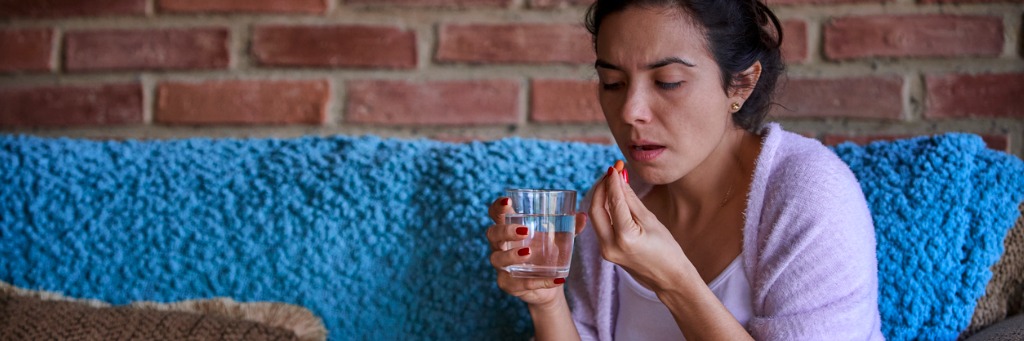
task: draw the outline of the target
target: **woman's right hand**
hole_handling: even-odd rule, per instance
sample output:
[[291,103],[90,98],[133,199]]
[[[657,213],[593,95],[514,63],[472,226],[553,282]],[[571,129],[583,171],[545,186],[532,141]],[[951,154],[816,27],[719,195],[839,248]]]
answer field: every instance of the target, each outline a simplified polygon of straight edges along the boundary
[[[522,263],[528,258],[530,250],[526,247],[522,247],[521,242],[529,232],[524,225],[510,224],[505,224],[505,214],[515,213],[508,199],[503,197],[493,201],[488,210],[488,214],[495,224],[489,226],[486,233],[492,252],[490,258],[492,265],[497,271],[497,284],[501,289],[509,294],[519,298],[529,305],[534,306],[544,306],[557,302],[557,298],[565,298],[561,286],[564,282],[564,278],[513,278],[506,269],[510,265]],[[575,231],[577,235],[583,230],[586,222],[586,215],[582,213],[577,213]]]

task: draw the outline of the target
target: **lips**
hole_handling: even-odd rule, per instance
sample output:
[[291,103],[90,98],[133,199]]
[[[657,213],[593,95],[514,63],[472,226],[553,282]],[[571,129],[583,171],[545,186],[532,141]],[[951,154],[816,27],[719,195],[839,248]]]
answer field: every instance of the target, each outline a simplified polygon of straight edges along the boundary
[[639,143],[637,144],[631,144],[629,152],[632,160],[642,162],[651,161],[658,157],[661,153],[665,151],[665,146],[651,143]]
[[646,151],[659,149],[664,148],[664,146],[658,145],[649,144],[647,145],[635,145],[631,147],[635,150],[639,150]]

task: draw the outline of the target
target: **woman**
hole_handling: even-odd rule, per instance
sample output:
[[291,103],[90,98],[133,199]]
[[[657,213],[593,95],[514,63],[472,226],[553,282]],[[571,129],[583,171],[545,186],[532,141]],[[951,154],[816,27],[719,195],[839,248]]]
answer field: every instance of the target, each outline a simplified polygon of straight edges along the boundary
[[[882,339],[877,302],[877,272],[873,223],[859,185],[847,166],[819,142],[784,131],[776,124],[763,125],[776,80],[783,70],[780,54],[781,30],[776,16],[757,0],[598,1],[588,10],[587,25],[594,38],[600,103],[611,131],[629,166],[620,173],[613,168],[595,184],[581,207],[590,214],[577,216],[577,251],[568,283],[563,279],[515,279],[502,269],[523,260],[528,251],[505,247],[520,238],[514,225],[504,225],[502,215],[512,210],[501,197],[488,210],[495,222],[486,233],[494,251],[490,260],[498,272],[498,286],[528,304],[538,340],[597,339],[603,340],[702,339],[739,340],[743,339],[810,340]],[[562,282],[568,284],[573,308],[563,292]]]

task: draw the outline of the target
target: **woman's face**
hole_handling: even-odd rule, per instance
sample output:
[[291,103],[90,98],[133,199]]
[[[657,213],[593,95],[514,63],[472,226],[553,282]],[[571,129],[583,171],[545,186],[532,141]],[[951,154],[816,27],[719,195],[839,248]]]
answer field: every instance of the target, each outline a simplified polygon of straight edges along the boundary
[[653,184],[665,184],[677,181],[702,164],[719,146],[727,132],[733,129],[730,105],[734,102],[743,103],[741,98],[729,98],[723,89],[719,68],[706,45],[704,36],[686,14],[678,9],[633,7],[606,17],[600,27],[596,45],[597,61],[595,65],[600,80],[599,97],[601,106],[611,131],[619,147],[630,163],[630,171]]

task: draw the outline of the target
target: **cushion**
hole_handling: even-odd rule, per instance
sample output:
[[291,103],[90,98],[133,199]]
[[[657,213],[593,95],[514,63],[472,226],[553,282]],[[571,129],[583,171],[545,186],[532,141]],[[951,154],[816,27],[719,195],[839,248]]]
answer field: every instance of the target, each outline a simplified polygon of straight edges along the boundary
[[889,340],[955,340],[968,326],[976,304],[992,275],[990,269],[1002,255],[1004,238],[1020,214],[1018,207],[1024,198],[1024,162],[1014,156],[988,149],[979,136],[953,133],[942,135],[872,143],[864,147],[846,143],[835,147],[836,154],[848,164],[860,182],[875,222],[879,273],[879,308],[882,319],[882,331]]
[[0,335],[20,340],[64,339],[85,340],[143,339],[150,340],[293,340],[309,341],[326,339],[326,333],[319,319],[303,308],[291,305],[269,302],[239,303],[227,298],[166,303],[150,302],[137,302],[130,305],[116,306],[97,300],[77,300],[52,292],[25,290],[0,281],[0,316],[7,316],[0,320]]
[[1024,315],[1016,315],[989,326],[971,337],[964,339],[967,341],[1017,341],[1024,340]]
[[[1004,253],[1000,259],[992,268],[993,277],[987,284],[985,295],[979,299],[969,327],[961,334],[961,338],[968,337],[980,330],[1011,316],[1023,313],[1024,303],[1024,203],[1020,207],[1021,215],[1012,229],[1008,232],[1004,242]],[[1024,320],[1017,319],[1022,323]]]
[[[460,144],[431,141],[338,136],[285,139],[192,139],[157,141],[96,141],[0,135],[0,252],[0,279],[21,286],[122,305],[137,301],[176,301],[226,296],[241,301],[272,301],[304,306],[323,319],[332,339],[527,339],[533,332],[525,305],[497,288],[483,231],[489,223],[485,208],[508,187],[575,188],[581,195],[622,154],[613,146],[513,138]],[[1002,249],[1003,236],[1015,218],[1022,197],[1024,165],[1012,156],[987,150],[977,135],[947,135],[834,149],[851,166],[865,190],[879,236],[880,308],[883,312],[883,330],[890,339],[952,339],[965,328]],[[933,274],[915,279],[925,265]]]
[[21,287],[57,291],[76,298],[96,299],[122,305],[137,301],[175,301],[211,297],[229,297],[241,301],[274,301],[304,306],[322,318],[333,340],[394,339],[524,339],[533,333],[527,311],[520,301],[497,288],[483,233],[488,221],[485,207],[508,187],[525,185],[585,189],[620,153],[609,146],[517,139],[465,144],[358,137],[275,139],[195,139],[160,141],[97,141],[0,135],[0,240],[0,279]]

